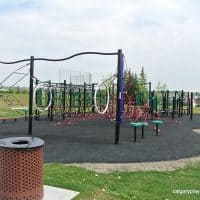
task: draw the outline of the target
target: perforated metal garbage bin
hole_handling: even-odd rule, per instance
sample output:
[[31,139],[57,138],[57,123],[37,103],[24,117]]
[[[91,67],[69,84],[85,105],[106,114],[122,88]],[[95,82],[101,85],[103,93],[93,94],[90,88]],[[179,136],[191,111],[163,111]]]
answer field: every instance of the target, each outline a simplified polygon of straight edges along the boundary
[[34,137],[15,137],[11,138],[0,139],[0,200],[43,200],[43,153],[44,141],[38,138]]

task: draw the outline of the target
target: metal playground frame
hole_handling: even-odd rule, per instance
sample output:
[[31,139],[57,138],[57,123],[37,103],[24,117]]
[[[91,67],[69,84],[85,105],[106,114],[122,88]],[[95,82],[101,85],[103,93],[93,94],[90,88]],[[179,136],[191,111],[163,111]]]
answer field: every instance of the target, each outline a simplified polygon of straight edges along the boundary
[[120,133],[120,126],[122,122],[123,118],[123,108],[124,104],[123,100],[124,80],[123,76],[124,66],[124,60],[123,58],[124,56],[121,49],[118,49],[118,51],[114,52],[107,53],[103,52],[82,52],[75,54],[72,55],[68,57],[59,59],[41,58],[36,58],[32,55],[29,59],[15,60],[17,61],[8,62],[0,61],[0,64],[10,65],[19,63],[28,62],[30,63],[30,70],[29,75],[30,73],[29,86],[29,99],[28,120],[28,135],[32,135],[33,125],[32,127],[33,115],[33,107],[34,101],[33,103],[34,92],[33,88],[35,76],[34,75],[34,67],[35,61],[43,61],[54,62],[65,61],[73,58],[78,56],[87,55],[92,55],[113,56],[117,56],[117,72],[116,76],[117,80],[117,88],[116,97],[117,101],[116,106],[116,115],[115,130],[115,134],[114,143],[117,144],[119,143]]

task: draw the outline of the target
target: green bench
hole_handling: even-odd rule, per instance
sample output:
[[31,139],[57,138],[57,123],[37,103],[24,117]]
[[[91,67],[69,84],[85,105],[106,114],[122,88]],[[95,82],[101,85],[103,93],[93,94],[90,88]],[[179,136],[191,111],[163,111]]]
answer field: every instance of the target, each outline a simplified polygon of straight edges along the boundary
[[148,126],[148,123],[146,122],[131,122],[129,125],[134,128],[134,140],[136,143],[137,137],[137,127],[142,127],[142,138],[144,138],[144,127]]

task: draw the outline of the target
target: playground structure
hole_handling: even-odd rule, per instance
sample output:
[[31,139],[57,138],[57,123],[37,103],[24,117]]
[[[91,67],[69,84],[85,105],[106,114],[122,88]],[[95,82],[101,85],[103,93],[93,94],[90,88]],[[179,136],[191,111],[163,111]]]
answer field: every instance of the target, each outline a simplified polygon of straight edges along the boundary
[[143,86],[145,89],[145,91],[136,91],[135,87],[125,83],[124,90],[124,119],[131,121],[144,120],[156,118],[170,117],[173,119],[176,117],[181,117],[184,115],[188,115],[192,120],[193,114],[193,93],[181,91],[168,91],[170,90],[162,91],[156,91],[151,89],[151,82],[147,83],[144,83]]
[[65,79],[63,83],[53,83],[50,81],[44,82],[40,82],[36,79],[36,86],[34,90],[33,101],[34,99],[35,114],[36,119],[39,119],[40,112],[44,111],[48,111],[48,117],[52,122],[55,115],[60,115],[64,121],[66,117],[69,117],[77,115],[84,114],[86,119],[88,113],[91,118],[91,113],[96,114],[94,113],[101,114],[108,114],[112,113],[112,115],[115,113],[114,110],[115,101],[116,85],[114,82],[116,78],[116,74],[98,83],[88,84],[84,83],[81,85],[67,84]]
[[[34,93],[34,80],[36,80],[35,76],[34,75],[34,62],[37,61],[44,61],[55,62],[68,60],[78,56],[85,55],[96,55],[113,56],[117,56],[118,58],[117,63],[118,61],[117,68],[117,73],[116,77],[117,81],[116,100],[116,104],[115,108],[116,112],[115,123],[115,143],[117,144],[119,143],[120,125],[122,123],[123,105],[123,55],[122,50],[118,50],[118,51],[113,53],[93,52],[83,52],[75,54],[66,58],[58,59],[39,58],[35,58],[32,56],[28,59],[19,60],[11,62],[0,62],[1,64],[5,64],[9,65],[14,64],[26,62],[30,62],[30,69],[29,92],[29,96],[28,123],[28,134],[32,136],[32,123],[34,114],[33,113],[33,103],[35,103],[36,107],[37,110],[40,111],[45,110],[49,110],[50,105],[51,106],[55,108],[56,98],[53,97],[55,90],[53,93],[51,88],[45,83],[41,88],[39,83],[35,88],[40,89],[44,88],[49,91],[50,95],[49,102],[46,108],[42,108],[38,106],[41,103],[39,98],[37,98],[39,92],[36,89]],[[107,87],[105,82],[98,84],[98,87],[104,85]],[[107,92],[107,100],[106,105],[109,104],[109,95]],[[86,109],[86,103],[85,105],[85,111]],[[57,95],[57,91],[55,94]],[[96,95],[98,94],[96,91]],[[65,108],[65,104],[64,102],[64,106]],[[52,113],[53,109],[51,109]],[[56,89],[58,88],[57,86]],[[86,93],[86,88],[85,91]],[[80,96],[79,99],[80,101]]]
[[[121,74],[121,86],[119,79],[118,74],[115,74],[111,77],[98,83],[77,85],[63,81],[63,83],[56,83],[49,81],[42,82],[35,78],[32,68],[32,76],[30,76],[29,111],[29,134],[32,135],[32,127],[36,130],[33,134],[45,138],[47,146],[45,150],[46,151],[45,162],[50,163],[60,162],[65,163],[84,163],[88,162],[105,163],[122,163],[158,161],[181,159],[186,157],[199,155],[199,136],[191,132],[191,127],[193,124],[189,123],[184,114],[189,114],[192,120],[193,108],[193,93],[186,93],[183,91],[178,92],[162,91],[152,91],[150,86],[148,91],[131,93],[127,91],[126,83],[123,84],[123,71]],[[88,120],[90,117],[97,116],[97,112],[102,119],[115,117],[115,143],[119,144],[119,132],[122,121],[122,119],[131,121],[134,128],[134,142],[141,139],[136,135],[136,128],[142,128],[142,142],[132,143],[133,139],[132,130],[126,124],[121,127],[121,139],[123,142],[117,147],[111,144],[113,137],[113,123],[104,122],[107,120]],[[40,112],[46,111],[50,120],[53,121],[56,115],[61,115],[63,122],[67,119],[76,117],[80,123],[74,124],[65,127],[65,129],[50,126],[50,123],[40,120]],[[2,125],[1,136],[8,137],[9,134],[23,134],[18,127],[25,127],[25,121],[21,120],[19,124],[13,123],[7,123]],[[173,119],[183,116],[182,120],[183,126],[177,129],[173,123],[163,123],[163,120],[157,120],[163,117],[170,117]],[[151,123],[156,126],[156,134],[152,134],[153,130],[145,127]],[[88,121],[79,121],[82,115]],[[39,122],[32,124],[33,116]],[[114,81],[116,78],[118,81],[116,86]],[[160,124],[163,130],[159,132]],[[34,66],[34,62],[32,57],[32,66]],[[147,123],[147,119],[153,119]],[[119,64],[118,62],[118,70],[120,70]],[[198,125],[197,121],[194,125]]]
[[34,98],[35,111],[35,115],[36,119],[39,119],[40,113],[40,112],[45,111],[47,111],[48,115],[48,117],[52,122],[55,115],[60,115],[64,121],[66,116],[71,116],[75,114],[84,114],[90,112],[94,113],[95,112],[94,107],[94,100],[95,84],[88,84],[84,83],[83,85],[78,85],[68,84],[67,85],[66,80],[62,83],[52,83],[51,81],[43,82],[37,82],[36,86],[34,90],[34,95],[33,100]]
[[[124,81],[124,56],[121,49],[113,53],[91,52],[84,52],[76,54],[66,58],[60,59],[34,58],[33,56],[29,59],[20,60],[12,62],[0,62],[2,64],[15,64],[25,62],[29,63],[18,69],[6,78],[3,82],[9,78],[15,73],[24,75],[16,82],[18,83],[28,74],[26,73],[17,72],[26,66],[30,66],[29,75],[30,75],[29,100],[29,108],[25,109],[24,106],[13,107],[16,111],[22,110],[28,112],[28,134],[32,136],[32,124],[33,118],[39,121],[41,112],[45,111],[49,120],[53,121],[55,117],[59,116],[63,121],[58,123],[64,125],[71,124],[71,121],[79,120],[98,119],[109,119],[115,122],[115,143],[119,144],[120,125],[122,124],[122,120],[127,121],[145,121],[148,119],[157,119],[163,117],[171,117],[172,119],[183,116],[183,114],[188,114],[192,120],[193,112],[193,93],[186,93],[183,91],[176,91],[172,92],[168,91],[152,91],[151,86],[151,82],[141,85],[146,89],[142,91],[138,91],[134,90],[133,86]],[[56,83],[49,81],[41,81],[36,78],[34,74],[34,61],[45,61],[54,62],[63,61],[86,54],[90,54],[118,56],[117,73],[105,79],[98,83],[85,83],[79,84],[67,83],[65,79],[60,83]]]
[[88,84],[92,84],[92,73],[90,72],[83,71],[73,70],[62,67],[58,69],[58,79],[59,81],[57,82],[63,82],[61,81],[66,80],[67,83],[70,83],[74,85],[82,85],[84,83]]
[[167,90],[165,91],[152,91],[151,94],[151,102],[150,100],[151,113],[156,117],[168,117],[170,116],[173,120],[176,116],[181,117],[185,114],[189,115],[191,120],[193,116],[193,93],[185,92],[183,90],[179,91],[171,91]]

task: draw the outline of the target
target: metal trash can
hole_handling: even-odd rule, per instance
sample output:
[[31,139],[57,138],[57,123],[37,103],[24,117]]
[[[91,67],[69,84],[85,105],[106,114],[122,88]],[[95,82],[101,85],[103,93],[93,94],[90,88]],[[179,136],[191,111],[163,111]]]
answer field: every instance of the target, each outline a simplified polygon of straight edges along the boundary
[[0,200],[42,200],[43,196],[43,153],[44,141],[38,138],[34,137],[14,137],[10,138],[0,139]]

